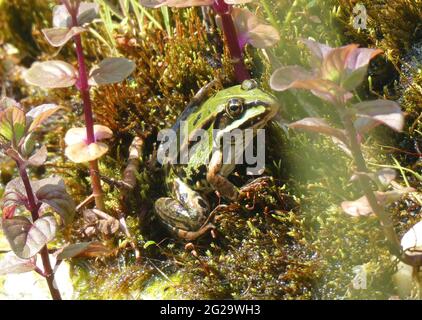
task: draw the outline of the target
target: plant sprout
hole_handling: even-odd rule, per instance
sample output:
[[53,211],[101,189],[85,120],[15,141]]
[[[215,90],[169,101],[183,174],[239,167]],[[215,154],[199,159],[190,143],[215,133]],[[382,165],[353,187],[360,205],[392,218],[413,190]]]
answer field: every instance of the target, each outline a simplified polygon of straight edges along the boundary
[[103,85],[121,82],[133,72],[135,65],[132,61],[120,57],[106,58],[88,72],[84,57],[81,39],[81,34],[87,30],[83,27],[94,20],[98,15],[99,8],[97,4],[75,0],[63,0],[61,5],[55,6],[53,10],[53,28],[43,30],[45,37],[52,46],[59,47],[65,45],[70,39],[74,40],[78,64],[78,70],[66,62],[57,60],[36,63],[26,72],[25,78],[28,83],[45,88],[61,88],[75,86],[79,89],[83,103],[83,108],[85,120],[85,128],[71,128],[64,139],[67,145],[65,153],[69,159],[76,163],[89,163],[92,188],[96,207],[100,210],[104,210],[103,194],[97,160],[107,152],[108,146],[99,140],[113,137],[110,129],[104,126],[94,125],[94,121],[89,90],[91,86]]
[[[385,206],[401,198],[404,193],[414,192],[413,188],[398,187],[389,191],[385,191],[395,177],[395,170],[383,169],[377,172],[371,172],[368,168],[361,149],[361,142],[364,135],[369,131],[382,123],[397,131],[401,131],[404,124],[404,116],[399,105],[393,101],[381,99],[356,103],[350,102],[353,97],[352,91],[364,81],[370,60],[383,51],[377,49],[359,48],[357,44],[352,44],[337,48],[332,48],[326,45],[310,40],[303,41],[311,51],[311,64],[313,68],[310,72],[299,66],[287,66],[277,69],[273,74],[270,81],[271,88],[277,91],[284,91],[290,89],[305,89],[332,105],[338,113],[342,121],[343,129],[334,128],[321,118],[305,118],[290,124],[289,127],[327,135],[331,137],[345,152],[353,158],[356,168],[352,180],[358,182],[364,195],[359,199],[352,201],[344,201],[341,205],[344,212],[352,216],[367,216],[375,213],[381,224],[384,233],[390,244],[392,252],[404,262],[413,266],[422,266],[422,254],[409,254],[409,247],[403,248],[399,241],[390,216],[385,210]],[[378,191],[373,191],[373,185],[378,186]]]

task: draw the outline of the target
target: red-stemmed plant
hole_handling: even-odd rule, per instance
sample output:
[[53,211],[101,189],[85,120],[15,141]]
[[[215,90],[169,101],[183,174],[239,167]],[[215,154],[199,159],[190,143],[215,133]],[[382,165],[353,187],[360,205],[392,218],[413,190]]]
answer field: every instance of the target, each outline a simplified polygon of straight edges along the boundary
[[[20,177],[14,179],[7,184],[1,204],[2,212],[2,228],[12,250],[0,260],[0,274],[29,272],[34,270],[46,278],[51,295],[53,299],[62,299],[54,279],[54,269],[51,265],[47,244],[54,239],[59,225],[55,216],[52,211],[60,216],[62,224],[66,225],[72,221],[75,208],[72,198],[67,194],[63,180],[58,177],[52,177],[40,180],[30,180],[26,168],[41,166],[47,159],[47,150],[45,146],[35,149],[33,133],[47,118],[57,111],[59,107],[53,104],[47,104],[36,107],[25,114],[20,105],[11,99],[3,98],[0,102],[0,149],[3,154],[8,156],[15,161]],[[41,258],[43,271],[37,266],[36,261],[38,254]]]
[[99,141],[113,137],[110,129],[104,126],[94,124],[94,120],[89,90],[91,86],[108,84],[120,82],[132,73],[135,67],[134,63],[127,59],[119,57],[107,58],[102,61],[88,73],[82,46],[81,33],[86,32],[85,25],[92,22],[97,16],[99,8],[97,4],[88,2],[82,2],[78,0],[62,0],[62,4],[53,8],[53,28],[43,30],[44,35],[50,44],[56,47],[61,47],[73,38],[74,42],[78,65],[77,70],[69,63],[55,60],[35,63],[26,73],[25,78],[27,82],[45,88],[61,88],[75,85],[79,91],[82,99],[85,122],[85,128],[72,128],[66,133],[65,141],[67,145],[66,154],[71,161],[78,163],[89,162],[92,189],[96,207],[101,210],[105,210],[98,163],[98,159],[108,151],[107,145]]
[[163,6],[182,8],[196,6],[212,6],[217,14],[217,23],[223,31],[229,51],[234,70],[236,81],[240,83],[250,78],[250,74],[245,65],[244,60],[244,48],[247,42],[257,48],[265,48],[275,45],[280,39],[278,32],[275,28],[261,21],[252,13],[244,8],[232,7],[236,4],[246,4],[254,0],[192,0],[188,1],[172,0],[140,0],[141,4],[147,7],[157,8]]
[[[395,175],[394,170],[386,169],[375,172],[369,170],[362,152],[361,143],[365,134],[376,126],[383,124],[397,131],[401,131],[404,124],[404,116],[399,105],[393,101],[383,99],[357,102],[353,102],[354,91],[365,79],[370,60],[383,51],[375,49],[358,48],[358,45],[352,44],[341,47],[335,48],[309,40],[303,40],[311,52],[311,72],[299,66],[288,66],[277,69],[273,74],[270,81],[270,86],[277,91],[284,91],[290,89],[305,89],[332,105],[342,121],[343,128],[333,128],[324,118],[305,118],[290,124],[289,127],[327,135],[331,137],[347,154],[353,158],[355,165],[355,173],[352,180],[358,182],[364,196],[353,201],[344,201],[341,205],[344,212],[352,216],[367,216],[373,214],[378,218],[385,235],[390,244],[391,251],[405,263],[418,267],[422,265],[421,241],[422,234],[412,237],[414,244],[409,245],[399,241],[391,217],[385,210],[385,206],[399,199],[404,194],[415,190],[411,188],[396,187],[388,190]],[[378,187],[375,192],[372,187]]]

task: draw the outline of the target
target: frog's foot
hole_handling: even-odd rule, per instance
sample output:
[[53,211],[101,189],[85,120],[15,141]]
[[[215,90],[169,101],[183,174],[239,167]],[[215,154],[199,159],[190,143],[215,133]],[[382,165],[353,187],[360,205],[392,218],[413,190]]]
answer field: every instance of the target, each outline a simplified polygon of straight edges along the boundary
[[197,231],[188,231],[180,229],[174,230],[175,231],[177,236],[180,238],[190,241],[196,240],[198,238],[204,235],[214,229],[215,229],[215,226],[211,223],[208,224],[202,227]]
[[[190,231],[172,226],[170,224],[163,221],[163,222],[171,232],[180,238],[189,241],[195,240],[209,232],[213,235],[213,232],[216,228],[213,222],[216,214],[223,209],[227,208],[227,205],[220,204],[210,213],[205,221],[198,230],[194,231]],[[169,199],[166,201],[175,201],[170,198],[159,198],[162,199]]]
[[252,181],[241,187],[239,191],[239,199],[241,199],[247,197],[248,197],[249,192],[250,193],[256,192],[263,187],[268,186],[268,185],[271,181],[272,178],[268,176],[264,176],[255,179]]

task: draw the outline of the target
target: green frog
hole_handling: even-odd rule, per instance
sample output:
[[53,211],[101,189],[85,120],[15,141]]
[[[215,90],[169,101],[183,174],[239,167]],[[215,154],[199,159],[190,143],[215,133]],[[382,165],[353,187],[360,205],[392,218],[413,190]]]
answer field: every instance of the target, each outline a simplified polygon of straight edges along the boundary
[[[179,145],[176,154],[179,160],[181,152],[189,151],[189,161],[184,163],[178,163],[168,160],[164,165],[166,172],[166,186],[170,196],[159,198],[155,203],[155,211],[161,221],[173,234],[188,240],[193,240],[202,235],[213,228],[211,220],[213,215],[207,197],[210,192],[217,192],[222,198],[236,202],[243,189],[236,187],[228,178],[235,168],[235,161],[223,161],[222,142],[219,148],[215,148],[215,140],[221,140],[224,133],[229,133],[236,129],[261,129],[276,115],[279,108],[277,100],[271,95],[263,91],[254,80],[246,80],[242,84],[219,91],[211,97],[209,97],[211,90],[216,83],[212,82],[198,92],[180,116],[172,128],[179,138],[182,130],[187,130],[189,138]],[[198,139],[199,128],[208,134],[208,139]],[[161,149],[165,143],[162,142],[157,152],[165,152]],[[170,144],[178,144],[176,140]],[[219,130],[217,136],[215,129]]]

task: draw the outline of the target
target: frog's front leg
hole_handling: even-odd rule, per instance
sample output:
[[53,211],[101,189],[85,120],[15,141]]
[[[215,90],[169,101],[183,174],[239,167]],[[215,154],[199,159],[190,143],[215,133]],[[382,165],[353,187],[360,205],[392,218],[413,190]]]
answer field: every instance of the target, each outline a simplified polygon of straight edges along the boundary
[[[215,190],[219,192],[222,196],[232,201],[238,200],[239,192],[238,188],[227,179],[224,174],[225,170],[229,167],[233,167],[233,165],[223,163],[223,152],[220,150],[216,150],[212,155],[209,165],[207,175],[207,180]],[[232,171],[229,168],[228,172]]]
[[197,192],[193,190],[186,184],[178,178],[173,181],[172,192],[173,198],[167,197],[159,198],[155,203],[155,210],[159,218],[167,227],[170,231],[179,237],[189,240],[194,240],[213,228],[213,226],[210,222],[210,217],[207,217],[210,211],[208,202]]

